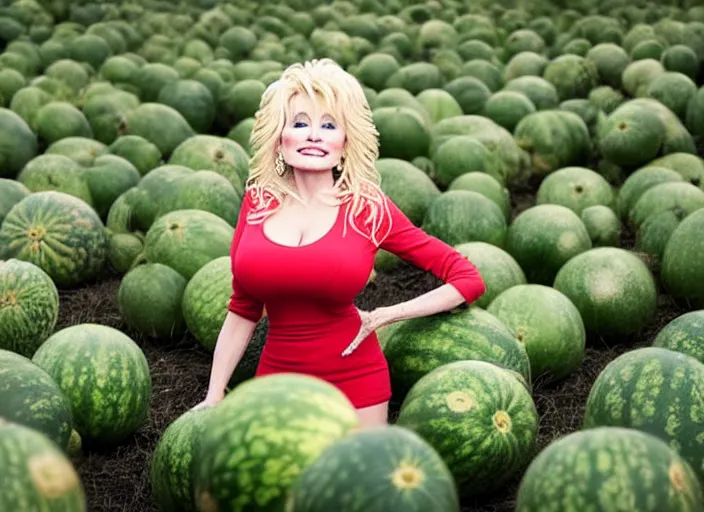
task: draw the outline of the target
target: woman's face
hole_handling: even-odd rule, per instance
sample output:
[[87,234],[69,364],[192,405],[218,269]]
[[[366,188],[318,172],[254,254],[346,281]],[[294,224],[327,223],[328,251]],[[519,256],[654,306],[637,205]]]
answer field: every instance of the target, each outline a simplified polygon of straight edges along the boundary
[[345,142],[345,132],[342,126],[325,107],[323,101],[314,102],[307,94],[298,93],[292,97],[290,105],[290,116],[286,121],[281,137],[282,153],[286,163],[297,170],[313,172],[328,171],[340,163]]

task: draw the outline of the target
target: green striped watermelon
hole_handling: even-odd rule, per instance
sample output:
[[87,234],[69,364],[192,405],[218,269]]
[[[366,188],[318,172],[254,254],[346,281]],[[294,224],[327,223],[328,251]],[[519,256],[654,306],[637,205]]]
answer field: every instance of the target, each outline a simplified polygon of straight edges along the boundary
[[24,184],[17,181],[0,177],[0,223],[1,225],[5,217],[14,205],[32,193]]
[[0,261],[0,348],[8,349],[28,357],[32,356],[37,348],[51,335],[57,322],[59,310],[59,296],[55,284],[45,272],[34,264],[12,258],[7,261]]
[[657,291],[654,277],[644,262],[631,252],[615,247],[601,247],[592,249],[576,256],[565,264],[555,277],[554,288],[566,295],[575,305],[580,312],[587,331],[603,337],[615,339],[642,330],[653,318],[657,305]]
[[513,334],[500,320],[490,313],[477,307],[472,307],[420,318],[416,318],[405,321],[389,335],[384,346],[384,353],[388,361],[394,394],[401,399],[419,379],[441,365],[455,361],[475,359],[490,362],[514,371],[522,378],[529,388],[531,381],[530,362],[526,351]]
[[701,487],[691,467],[662,440],[637,430],[615,427],[600,427],[572,433],[553,442],[534,459],[522,479],[517,496],[516,512],[554,512],[595,510],[630,512],[689,512],[702,510],[704,497]]
[[487,307],[500,293],[509,288],[527,282],[524,272],[514,258],[503,249],[487,243],[478,241],[460,244],[454,247],[457,251],[468,259],[478,270],[486,287],[486,291],[473,305],[483,308]]
[[[188,282],[184,291],[181,306],[188,330],[205,349],[212,352],[215,346],[224,321],[228,313],[228,306],[232,293],[232,277],[230,256],[222,256],[211,261],[198,270]],[[262,350],[268,334],[268,319],[265,315],[258,322],[247,346],[229,380],[228,387],[232,388],[255,375]]]
[[8,214],[0,228],[0,259],[16,258],[34,263],[47,273],[59,288],[81,284],[97,276],[107,260],[108,244],[108,235],[105,227],[95,211],[83,201],[70,195],[54,191],[45,191],[31,194],[16,204]]
[[686,354],[704,363],[704,310],[699,310],[685,313],[673,319],[660,330],[653,341],[653,346],[665,348]]
[[29,427],[9,422],[0,417],[0,466],[2,473],[0,480],[0,510],[18,512],[48,511],[53,512],[83,512],[87,510],[86,501],[83,486],[75,469],[65,454],[49,439],[41,433]]
[[700,482],[704,482],[704,446],[701,441],[704,436],[704,364],[687,355],[659,347],[646,347],[630,351],[616,358],[605,367],[595,381],[588,397],[584,417],[584,427],[613,426],[631,428],[652,434],[664,440],[690,464],[699,477]]
[[704,238],[701,233],[704,228],[704,207],[683,219],[673,231],[665,246],[662,259],[661,274],[662,281],[667,291],[679,302],[689,309],[704,309],[704,259],[701,254],[704,249]]
[[517,262],[523,270],[529,283],[550,285],[563,265],[575,256],[590,249],[592,245],[587,229],[577,214],[565,206],[554,204],[543,204],[528,208],[519,214],[508,228],[506,240],[506,250]]
[[328,447],[360,426],[357,412],[341,391],[321,379],[301,374],[276,374],[252,379],[239,385],[215,406],[205,422],[195,463],[195,493],[198,510],[282,510],[288,490],[303,470],[309,465]]
[[72,427],[70,403],[59,387],[47,373],[24,356],[0,348],[0,417],[32,428],[44,434],[64,450],[68,448]]
[[413,430],[437,450],[454,476],[462,497],[479,495],[499,489],[526,466],[532,458],[537,434],[538,416],[531,394],[515,374],[488,362],[466,360],[447,364],[439,367],[419,380],[410,391],[402,404],[396,424]]
[[366,429],[352,434],[330,446],[304,471],[291,488],[285,508],[285,512],[327,512],[334,511],[357,512],[388,512],[393,511],[416,512],[459,512],[460,507],[454,478],[436,451],[418,435],[403,427],[393,425]]
[[196,506],[194,496],[194,464],[199,442],[202,435],[205,417],[213,410],[208,408],[193,410],[188,410],[176,418],[163,432],[152,455],[150,470],[150,476],[152,495],[155,502],[161,510],[173,512],[196,512]]
[[146,422],[151,395],[151,377],[146,358],[138,345],[125,334],[109,326],[94,324],[78,324],[55,332],[35,353],[32,361],[50,374],[69,399],[76,429],[84,442],[109,445],[120,442]]
[[531,365],[531,374],[534,380],[539,379],[543,382],[562,379],[578,368],[584,358],[586,338],[585,328],[579,312],[572,302],[563,294],[553,288],[536,284],[525,284],[515,286],[506,290],[493,300],[487,309],[489,313],[493,314],[511,330],[526,349]]
[[210,351],[214,349],[220,331],[228,311],[228,306],[232,293],[232,278],[231,263],[229,255],[216,258],[202,266],[189,280],[184,291],[182,301],[182,309],[185,321],[189,331],[203,347]]
[[182,275],[168,266],[157,263],[146,263],[135,267],[123,277],[118,290],[117,299],[120,314],[127,325],[150,337],[157,338],[177,338],[184,334],[186,328],[181,309],[181,301],[187,281]]
[[157,219],[147,231],[145,242],[144,254],[148,262],[168,265],[189,280],[202,266],[216,258],[228,255],[234,232],[234,228],[221,218],[214,214],[203,210],[186,209],[173,211]]

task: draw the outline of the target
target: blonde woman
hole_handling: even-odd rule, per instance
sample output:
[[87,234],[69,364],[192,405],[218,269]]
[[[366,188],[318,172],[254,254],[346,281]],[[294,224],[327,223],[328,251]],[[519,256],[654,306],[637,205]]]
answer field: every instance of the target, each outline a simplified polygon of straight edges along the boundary
[[[256,375],[284,372],[304,373],[322,378],[339,388],[357,409],[363,426],[386,425],[391,388],[387,364],[374,331],[380,327],[404,319],[434,314],[477,299],[486,289],[477,269],[453,248],[418,229],[382,191],[375,162],[378,157],[378,137],[368,103],[359,82],[329,58],[291,65],[264,93],[251,135],[252,157],[247,185],[231,248],[233,291],[228,312],[217,341],[207,396],[196,408],[215,404],[223,398],[226,385],[266,307],[270,325]],[[365,285],[380,247],[419,267],[432,272],[447,284],[412,300],[368,312],[356,309],[353,302]]]

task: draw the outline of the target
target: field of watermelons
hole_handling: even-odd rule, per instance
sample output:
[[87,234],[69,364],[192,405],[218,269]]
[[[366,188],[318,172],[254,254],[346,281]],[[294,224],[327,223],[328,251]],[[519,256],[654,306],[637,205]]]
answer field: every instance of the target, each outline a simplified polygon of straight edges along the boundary
[[[0,509],[16,511],[405,511],[704,511],[704,56],[704,8],[698,0],[361,0],[256,2],[247,0],[137,1],[0,0]],[[358,432],[354,411],[335,387],[298,375],[251,379],[268,329],[265,313],[229,383],[229,393],[217,407],[191,411],[205,396],[216,341],[232,290],[229,250],[251,158],[249,136],[262,93],[289,64],[323,56],[334,59],[362,83],[380,136],[380,186],[418,227],[456,248],[479,268],[488,291],[471,307],[385,326],[378,333],[393,378],[392,428]],[[355,304],[367,310],[412,299],[442,284],[437,277],[380,250],[370,279]]]

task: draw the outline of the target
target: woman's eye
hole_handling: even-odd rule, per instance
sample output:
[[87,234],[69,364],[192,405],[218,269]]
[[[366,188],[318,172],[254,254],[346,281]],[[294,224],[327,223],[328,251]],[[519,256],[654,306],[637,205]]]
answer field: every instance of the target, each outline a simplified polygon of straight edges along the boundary
[[296,121],[293,126],[296,128],[299,128],[305,126],[305,123],[301,121]]
[[327,129],[335,129],[335,127],[334,123],[330,122],[328,122],[324,124],[323,127]]

